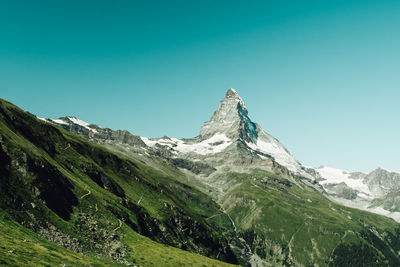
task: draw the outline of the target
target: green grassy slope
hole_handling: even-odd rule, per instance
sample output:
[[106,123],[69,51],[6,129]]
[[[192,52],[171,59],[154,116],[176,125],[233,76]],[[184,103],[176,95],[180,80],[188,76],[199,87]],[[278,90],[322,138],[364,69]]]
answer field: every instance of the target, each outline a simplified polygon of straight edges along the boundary
[[0,216],[0,265],[25,266],[52,266],[65,264],[68,266],[78,265],[83,266],[102,266],[106,265],[111,266],[123,266],[122,264],[118,264],[106,258],[99,259],[82,255],[78,253],[73,252],[48,241],[38,235],[31,230],[24,227],[17,223],[8,215],[1,211]]
[[[204,194],[181,182],[144,164],[113,153],[102,147],[86,141],[56,126],[43,122],[2,99],[0,105],[0,193],[2,197],[0,209],[21,225],[34,231],[49,240],[73,251],[83,253],[91,257],[99,257],[125,264],[135,262],[149,266],[195,264],[211,266],[223,265],[223,263],[203,257],[198,254],[233,263],[237,262],[224,237],[216,226],[204,220],[212,214],[221,213],[219,206]],[[182,249],[177,249],[159,244],[154,241]]]
[[[59,266],[65,264],[68,266],[126,266],[111,260],[105,256],[98,258],[86,256],[80,253],[76,253],[48,241],[32,231],[14,221],[13,218],[1,211],[0,218],[0,265],[23,266]],[[132,256],[137,265],[144,266],[234,266],[221,262],[196,254],[191,253],[175,248],[157,243],[125,228],[126,232],[122,238],[133,250]]]
[[287,180],[264,171],[255,171],[250,174],[242,174],[234,173],[224,174],[231,179],[237,179],[240,185],[225,195],[222,204],[226,211],[233,219],[237,228],[237,233],[247,241],[253,251],[262,258],[266,258],[269,263],[275,266],[283,265],[324,266],[400,266],[399,254],[400,250],[400,231],[399,224],[389,218],[371,213],[338,205],[328,200],[320,193],[310,189],[297,187]]

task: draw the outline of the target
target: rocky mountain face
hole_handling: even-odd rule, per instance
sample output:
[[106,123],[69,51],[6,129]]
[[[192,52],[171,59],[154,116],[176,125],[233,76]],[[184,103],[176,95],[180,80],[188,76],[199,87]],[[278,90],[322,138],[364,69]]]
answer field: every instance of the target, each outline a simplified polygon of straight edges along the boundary
[[[204,123],[197,137],[184,139],[166,137],[158,138],[139,137],[129,133],[107,129],[79,121],[70,117],[47,121],[60,126],[91,141],[105,146],[109,149],[141,162],[165,174],[174,174],[179,181],[201,191],[213,199],[220,207],[220,213],[205,217],[206,221],[223,229],[230,246],[242,265],[263,266],[341,266],[339,263],[363,258],[365,265],[372,264],[395,266],[400,264],[399,256],[394,252],[400,250],[400,244],[395,243],[399,238],[398,224],[387,218],[344,207],[333,202],[326,197],[351,207],[355,200],[371,202],[371,195],[376,179],[371,178],[371,189],[361,181],[367,176],[360,173],[349,174],[330,170],[308,168],[301,165],[285,148],[282,144],[250,119],[244,102],[235,90],[230,88],[210,120]],[[334,182],[326,182],[332,171],[334,175]],[[188,195],[183,194],[184,199],[190,199]]]
[[397,192],[400,188],[400,174],[383,169],[380,168],[373,171],[366,176],[363,180],[364,183],[368,185],[368,187],[374,196],[378,198],[384,197],[390,193]]
[[213,183],[212,177],[217,176],[219,171],[227,168],[241,172],[247,170],[260,168],[275,173],[289,177],[295,183],[305,183],[315,186],[315,177],[308,172],[286,149],[280,142],[265,131],[248,117],[248,112],[243,100],[235,90],[232,88],[227,91],[226,95],[209,121],[205,122],[201,128],[200,133],[197,137],[188,139],[179,139],[166,137],[156,138],[138,137],[126,131],[115,131],[84,122],[71,116],[57,119],[45,119],[46,121],[54,123],[87,139],[106,146],[111,149],[133,156],[141,154],[150,158],[161,157],[177,167],[187,170],[192,177],[203,181],[208,179],[207,184]]
[[96,142],[104,144],[111,143],[115,144],[118,143],[130,145],[136,147],[141,147],[145,146],[145,145],[139,136],[134,135],[125,130],[118,130],[114,131],[108,128],[103,128],[94,124],[90,124],[72,116],[73,117],[63,117],[56,119],[47,119],[39,118],[44,121],[60,125],[63,128],[76,134],[89,140],[96,140]]
[[398,208],[400,204],[398,197],[400,188],[400,174],[379,168],[368,174],[357,172],[351,173],[343,170],[327,167],[321,167],[316,169],[321,178],[321,184],[332,199],[345,205],[366,210],[391,217],[400,222],[400,211]]

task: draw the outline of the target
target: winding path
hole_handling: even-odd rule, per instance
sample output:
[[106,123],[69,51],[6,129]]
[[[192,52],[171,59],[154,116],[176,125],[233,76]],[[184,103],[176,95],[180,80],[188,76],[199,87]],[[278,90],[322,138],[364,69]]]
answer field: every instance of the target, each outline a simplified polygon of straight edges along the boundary
[[80,199],[82,199],[87,196],[91,194],[91,191],[90,190],[86,190],[89,192],[85,194],[80,197]]
[[71,147],[69,143],[67,144],[69,145],[65,148],[63,149],[65,150]]
[[115,231],[122,227],[122,222],[119,218],[118,220],[119,222],[119,226],[112,231]]
[[215,217],[225,214],[226,213],[218,213],[220,214],[216,214],[209,217],[204,220],[208,220]]

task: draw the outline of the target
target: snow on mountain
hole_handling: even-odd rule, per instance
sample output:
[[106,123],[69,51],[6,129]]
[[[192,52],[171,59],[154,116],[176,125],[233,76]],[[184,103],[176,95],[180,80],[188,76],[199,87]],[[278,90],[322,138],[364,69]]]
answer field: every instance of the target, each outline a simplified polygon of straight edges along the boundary
[[271,156],[281,165],[285,167],[289,170],[296,173],[301,174],[304,172],[301,167],[297,160],[284,148],[282,144],[262,129],[262,134],[253,142],[246,142],[247,145],[252,149],[257,152],[261,152],[262,154],[266,154]]
[[61,119],[52,119],[46,118],[36,117],[39,119],[43,121],[57,124],[68,125],[68,123],[67,123]]
[[311,175],[307,173],[301,165],[286,149],[280,142],[265,131],[257,124],[253,122],[249,117],[247,108],[243,100],[234,88],[230,88],[209,121],[205,122],[201,128],[199,136],[192,139],[185,139],[181,140],[174,138],[167,138],[153,139],[142,137],[143,142],[150,147],[154,147],[158,145],[169,147],[172,153],[176,155],[180,153],[186,154],[191,153],[202,155],[209,155],[221,152],[233,145],[246,144],[247,151],[251,151],[253,155],[261,159],[272,158],[279,164],[294,173],[310,179],[314,179]]
[[[311,179],[315,179],[303,169],[305,169],[286,149],[279,141],[262,129],[259,125],[255,123],[249,118],[247,108],[243,100],[234,88],[230,88],[226,93],[225,97],[219,104],[217,109],[212,116],[209,121],[205,122],[201,128],[199,136],[191,139],[181,139],[164,137],[162,138],[156,138],[138,137],[145,145],[155,150],[159,149],[166,149],[178,158],[181,157],[190,157],[191,160],[205,160],[204,156],[210,156],[225,151],[229,149],[230,153],[247,157],[254,157],[263,160],[273,160],[293,173]],[[83,128],[89,130],[89,133],[96,133],[98,138],[102,137],[106,138],[111,134],[104,129],[86,122],[76,117],[70,117],[55,119],[46,119],[47,121],[58,124],[69,130],[76,131],[81,134],[85,134],[85,131],[78,131]],[[229,157],[226,159],[215,159],[221,164],[233,157]],[[238,157],[237,162],[242,162]],[[121,137],[114,137],[119,140]],[[90,134],[90,138],[95,137]]]
[[242,138],[243,139],[253,138],[255,127],[256,127],[247,116],[247,109],[242,99],[232,87],[227,92],[225,97],[220,103],[217,109],[212,116],[209,121],[205,122],[201,128],[199,137],[202,139],[206,139],[218,133],[223,133],[229,138],[233,140]]
[[247,110],[247,109],[243,100],[234,88],[229,88],[231,89],[228,89],[226,96],[228,98],[232,97],[233,98],[241,105],[243,109]]
[[[39,119],[47,122],[54,123],[60,125],[77,125],[86,129],[94,133],[98,133],[98,132],[95,128],[89,127],[91,124],[84,121],[73,116],[68,116],[70,117],[64,117],[56,119],[43,118],[37,117]],[[95,127],[102,128],[98,126],[97,126]]]
[[328,192],[327,185],[330,184],[338,184],[343,183],[352,189],[357,191],[362,194],[358,194],[359,196],[367,198],[372,198],[373,194],[368,187],[367,183],[364,183],[362,179],[353,179],[349,177],[351,177],[351,173],[347,171],[331,167],[323,166],[315,169],[320,175],[324,180],[319,182]]
[[319,182],[328,194],[334,201],[346,206],[365,210],[390,217],[400,222],[400,174],[379,168],[367,174],[356,172],[352,173],[344,170],[324,166],[322,167],[313,169],[325,180]]
[[50,121],[58,124],[62,124],[66,125],[69,124],[64,121],[60,119],[49,119]]
[[79,125],[95,133],[97,133],[97,130],[89,127],[90,123],[88,123],[84,121],[72,116],[73,117],[66,117],[66,119],[68,119],[70,121],[74,124]]
[[86,122],[75,117],[67,117],[67,119],[68,119],[74,123],[78,125],[80,125],[84,127],[88,127],[90,124]]
[[[150,138],[136,136],[126,131],[115,131],[90,124],[75,117],[67,117],[56,119],[40,119],[57,124],[70,131],[74,132],[99,143],[108,145],[113,144],[120,150],[138,151],[142,154],[147,155],[165,157],[178,167],[191,171],[196,175],[200,173],[204,183],[204,177],[211,177],[207,181],[208,185],[220,185],[220,181],[214,181],[210,174],[225,169],[220,167],[235,168],[240,171],[250,168],[264,168],[282,173],[281,165],[293,174],[315,181],[319,180],[318,190],[323,188],[333,200],[347,206],[363,209],[400,219],[400,201],[400,175],[383,169],[377,169],[369,174],[353,173],[343,170],[329,167],[311,168],[306,167],[297,161],[279,141],[250,119],[246,105],[235,89],[230,88],[219,104],[217,109],[209,120],[203,124],[197,137],[189,139],[164,138]],[[373,204],[380,200],[380,204]]]
[[184,141],[174,138],[164,138],[153,140],[155,139],[151,139],[144,137],[140,137],[147,146],[153,147],[157,144],[170,147],[172,149],[181,153],[194,153],[202,155],[213,154],[221,152],[233,142],[223,134],[215,134],[215,135],[207,139],[197,143],[185,143]]
[[309,177],[309,175],[305,172],[301,166],[279,141],[270,135],[248,117],[248,111],[243,100],[234,88],[230,88],[227,92],[225,97],[220,103],[217,109],[209,121],[205,122],[200,131],[200,137],[208,137],[222,132],[232,140],[241,140],[253,151],[261,158],[265,158],[265,154],[271,157],[278,163],[294,173]]

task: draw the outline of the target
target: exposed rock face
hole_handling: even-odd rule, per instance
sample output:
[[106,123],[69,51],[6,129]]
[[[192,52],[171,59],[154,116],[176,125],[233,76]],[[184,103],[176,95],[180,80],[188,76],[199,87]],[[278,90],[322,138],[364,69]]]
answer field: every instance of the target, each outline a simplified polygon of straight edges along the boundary
[[362,180],[368,175],[361,172],[353,172],[351,173],[350,174],[349,179],[353,179]]
[[343,182],[342,183],[336,184],[328,184],[324,187],[330,191],[330,194],[341,198],[352,200],[356,198],[357,196],[357,191],[348,186]]
[[97,125],[88,123],[81,120],[77,118],[72,116],[73,117],[62,117],[58,119],[42,119],[48,122],[57,124],[65,129],[81,136],[87,139],[101,143],[118,143],[125,144],[137,147],[141,147],[145,146],[145,145],[140,137],[132,134],[126,130],[117,130],[115,131],[108,128],[103,128]]
[[217,109],[209,121],[206,122],[202,127],[199,135],[202,140],[207,139],[218,133],[225,134],[229,139],[234,140],[240,139],[246,142],[256,142],[258,135],[256,128],[256,124],[252,122],[248,116],[248,112],[243,100],[232,87],[226,92],[226,97],[222,100]]
[[251,121],[248,115],[248,111],[242,99],[232,87],[226,94],[226,97],[222,100],[213,116],[202,127],[200,133],[199,138],[203,140],[217,134],[224,134],[235,144],[242,157],[246,157],[266,159],[270,159],[274,162],[286,168],[291,172],[298,175],[312,179],[314,178],[306,172],[304,167],[292,156],[280,142],[265,131],[257,124]]
[[320,167],[315,169],[321,177],[320,182],[326,191],[335,201],[348,206],[366,210],[391,217],[400,222],[400,174],[379,168],[368,174],[357,172],[352,173],[338,169],[327,167]]
[[90,140],[131,156],[135,153],[140,155],[144,158],[148,157],[150,161],[157,157],[165,159],[177,167],[189,171],[195,177],[210,177],[216,174],[222,168],[227,167],[233,170],[242,171],[247,169],[260,168],[279,174],[292,177],[296,176],[314,180],[314,176],[310,175],[302,165],[286,150],[282,144],[250,119],[244,101],[234,89],[230,88],[213,115],[201,128],[199,136],[189,139],[180,139],[165,137],[159,139],[140,137],[133,135],[126,131],[115,131],[84,122],[74,117],[66,117],[55,120],[46,119],[47,121],[58,124],[64,128],[80,135]]
[[[304,183],[320,191],[326,190],[331,197],[343,204],[376,212],[370,208],[384,207],[392,212],[399,211],[396,207],[400,205],[397,201],[396,192],[400,192],[400,174],[392,173],[383,169],[378,169],[368,174],[358,172],[352,173],[334,169],[327,169],[327,174],[322,175],[323,168],[312,169],[302,166],[285,148],[278,140],[265,131],[248,117],[248,110],[243,100],[234,88],[230,88],[209,121],[205,122],[197,137],[189,139],[179,139],[166,137],[158,138],[149,138],[136,136],[126,131],[115,131],[84,122],[74,117],[66,117],[55,120],[46,119],[90,140],[106,146],[111,149],[134,157],[140,154],[140,159],[150,164],[156,160],[165,161],[180,169],[184,170],[191,176],[203,183],[207,184],[206,189],[218,194],[226,190],[225,186],[232,186],[231,181],[223,181],[218,174],[228,170],[241,172],[257,168],[266,170],[289,178],[295,184],[300,186]],[[391,195],[390,200],[384,202]],[[297,176],[301,181],[296,180]]]
[[392,192],[394,192],[400,189],[400,174],[393,172],[388,171],[380,168],[378,168],[367,175],[362,181],[367,184],[372,193],[378,198],[383,197]]

